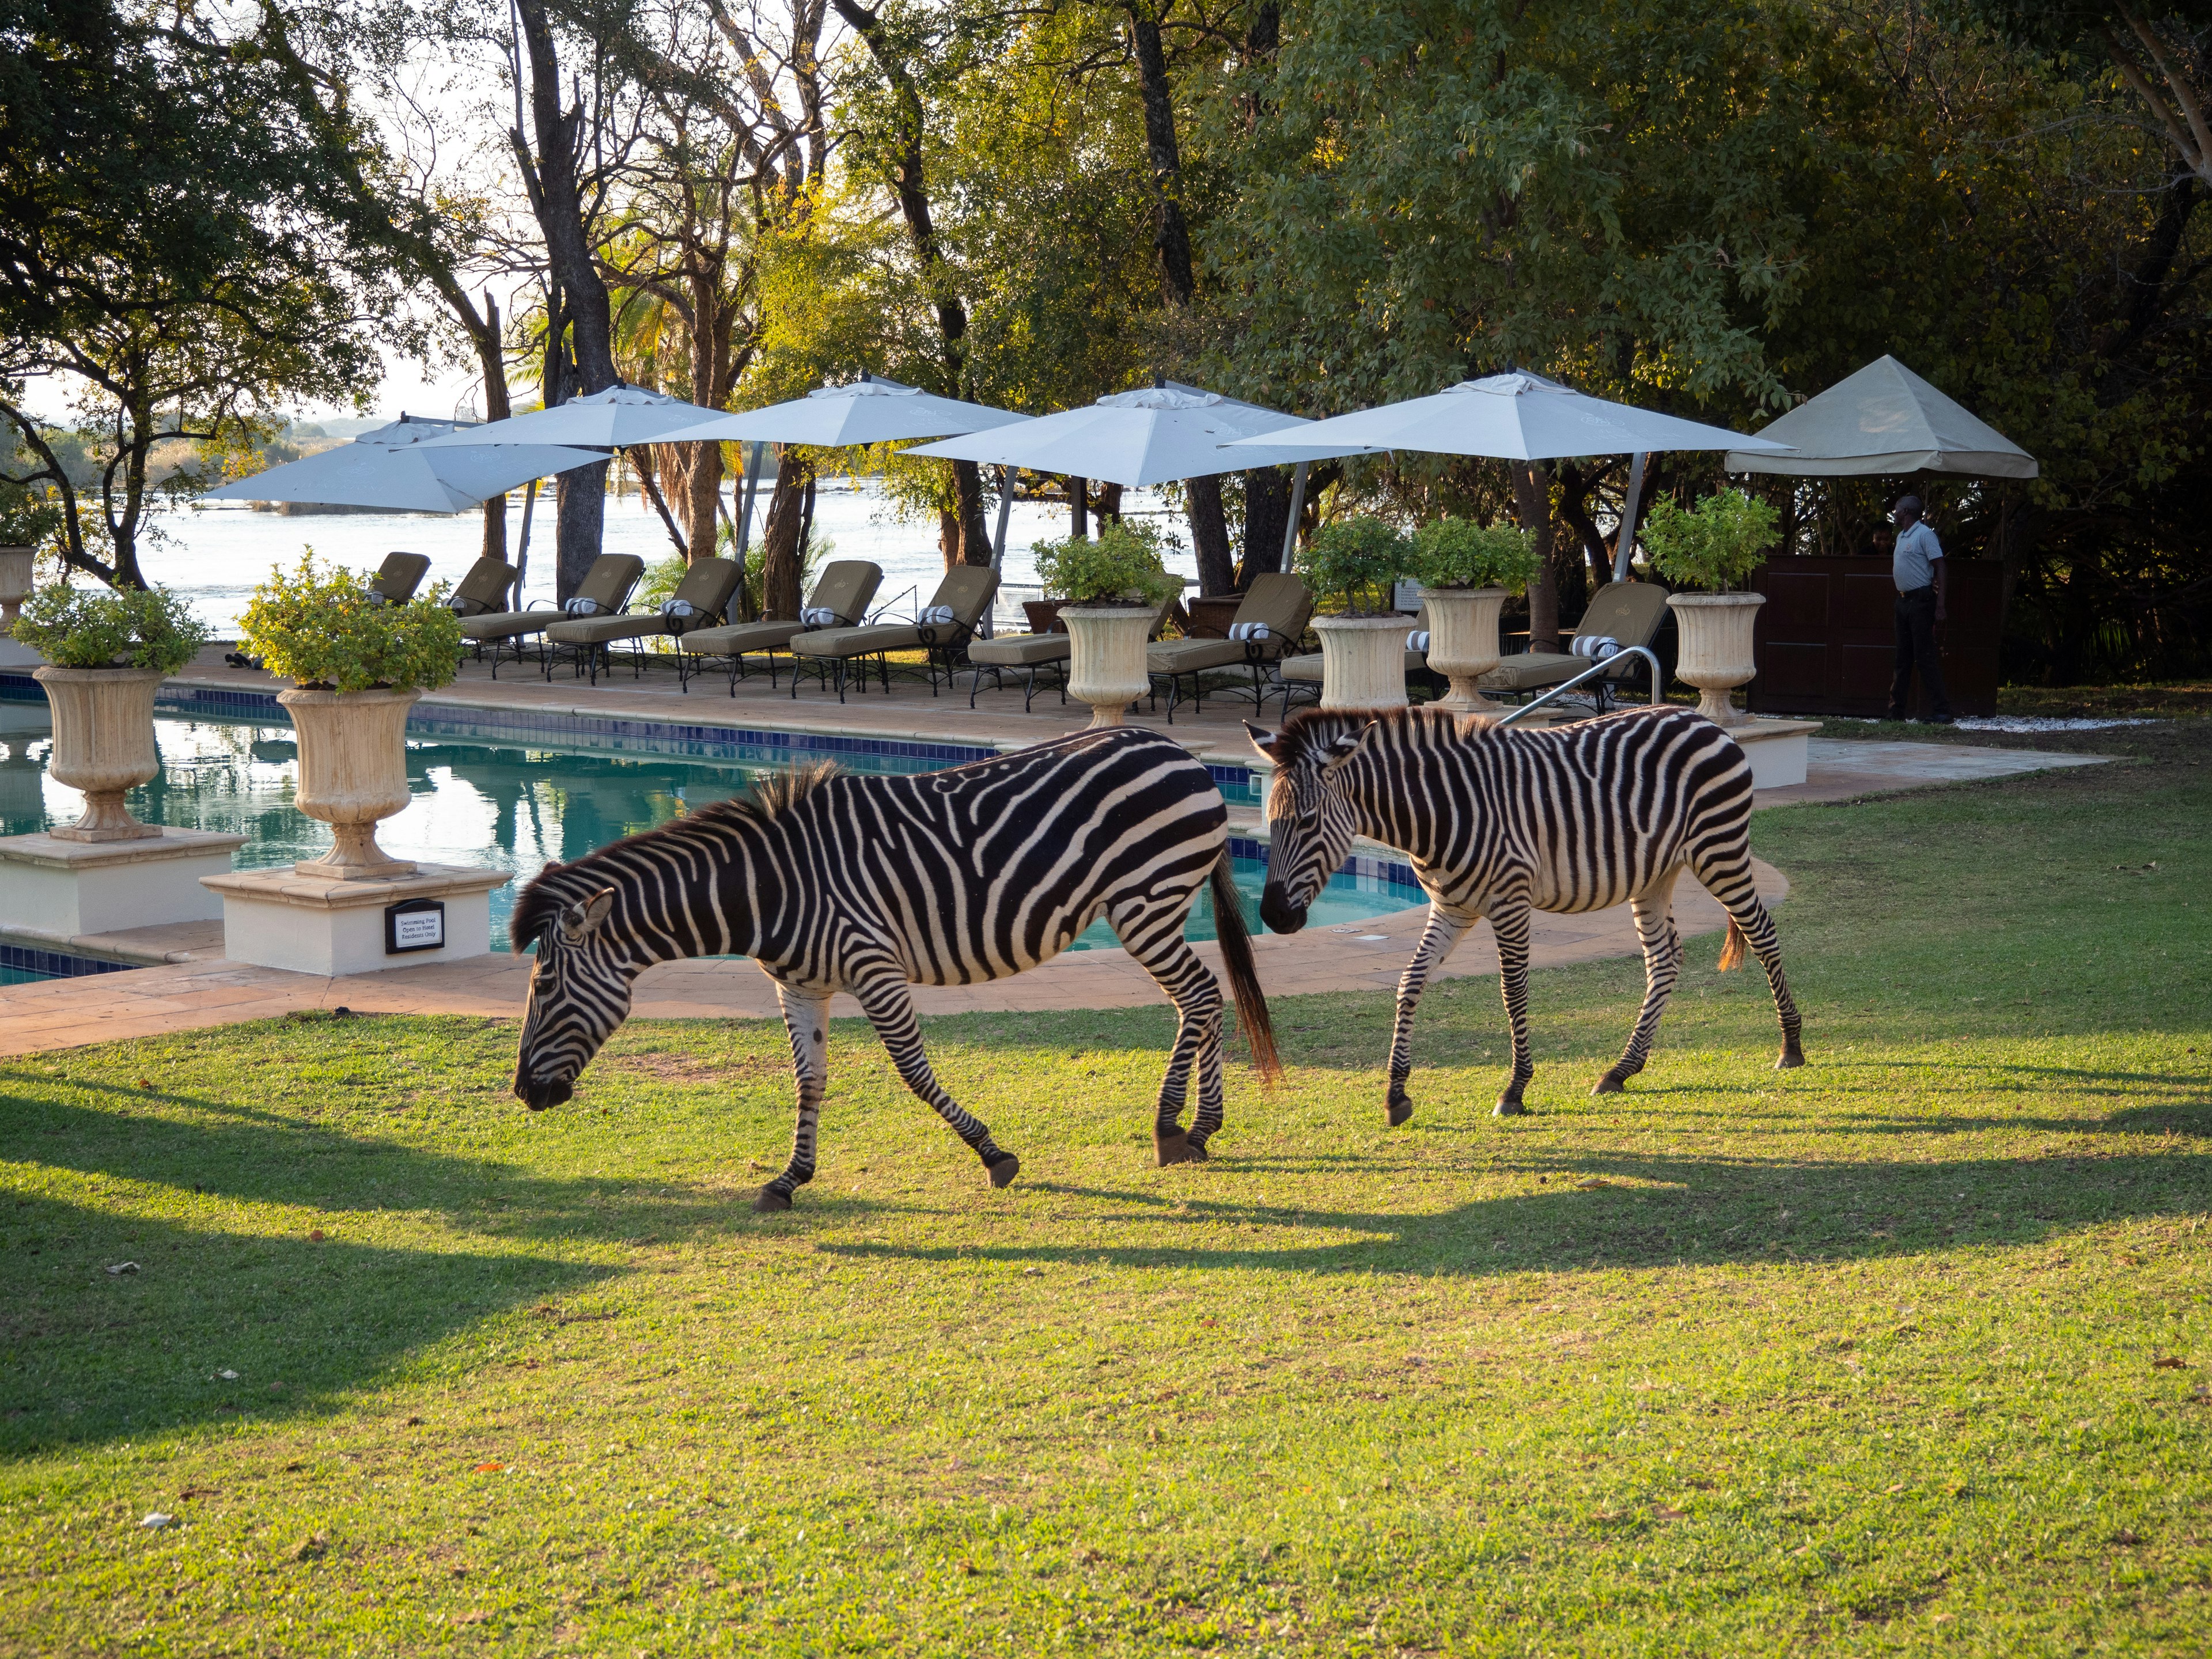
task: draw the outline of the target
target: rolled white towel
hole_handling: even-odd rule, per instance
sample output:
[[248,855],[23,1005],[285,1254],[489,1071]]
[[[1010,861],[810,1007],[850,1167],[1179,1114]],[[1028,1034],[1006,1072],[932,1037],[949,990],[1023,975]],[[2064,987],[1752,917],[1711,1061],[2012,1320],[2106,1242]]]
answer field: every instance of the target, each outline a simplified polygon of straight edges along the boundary
[[600,613],[604,608],[598,600],[582,596],[575,596],[565,602],[562,607],[565,613],[573,617],[588,617]]
[[677,599],[672,599],[663,602],[659,607],[659,614],[665,617],[677,618],[687,618],[697,614],[696,608],[690,602]]
[[831,607],[803,607],[799,619],[803,626],[809,629],[817,629],[833,626],[838,620],[837,613]]
[[1607,660],[1620,653],[1622,648],[1619,641],[1612,636],[1577,636],[1571,641],[1571,649],[1573,655],[1600,661]]
[[1430,648],[1431,635],[1428,630],[1413,630],[1407,633],[1406,647],[1408,651],[1425,654]]
[[925,607],[916,617],[917,625],[930,626],[951,624],[956,621],[956,614],[952,606],[940,605]]
[[366,596],[367,601],[371,608],[381,608],[391,603],[388,596],[380,590],[372,588],[368,591]]
[[1232,641],[1266,641],[1271,637],[1269,627],[1266,623],[1232,623],[1229,629],[1227,637]]

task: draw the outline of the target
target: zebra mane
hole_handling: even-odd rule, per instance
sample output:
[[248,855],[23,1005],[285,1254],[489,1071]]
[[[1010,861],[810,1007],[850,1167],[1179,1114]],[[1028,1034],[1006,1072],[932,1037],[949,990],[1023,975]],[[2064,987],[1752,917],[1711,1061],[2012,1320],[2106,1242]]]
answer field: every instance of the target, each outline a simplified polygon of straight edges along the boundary
[[684,813],[665,823],[616,842],[567,863],[549,865],[519,893],[510,922],[510,947],[518,953],[528,947],[565,908],[614,883],[610,864],[623,851],[678,847],[693,841],[713,838],[718,827],[733,823],[766,823],[780,817],[844,772],[835,761],[778,769],[757,777],[738,795]]
[[1304,708],[1291,714],[1280,729],[1273,751],[1278,766],[1287,766],[1310,757],[1344,734],[1358,731],[1373,722],[1393,726],[1433,725],[1457,732],[1468,727],[1481,728],[1491,723],[1479,716],[1467,716],[1401,705],[1372,709]]

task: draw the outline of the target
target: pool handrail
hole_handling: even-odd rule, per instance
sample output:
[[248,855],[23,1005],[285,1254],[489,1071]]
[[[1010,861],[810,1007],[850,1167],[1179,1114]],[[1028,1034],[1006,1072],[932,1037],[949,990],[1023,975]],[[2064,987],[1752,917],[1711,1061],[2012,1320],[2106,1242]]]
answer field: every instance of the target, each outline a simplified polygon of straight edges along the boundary
[[1656,656],[1644,646],[1621,647],[1613,656],[1593,661],[1589,666],[1498,719],[1495,725],[1509,726],[1589,679],[1619,665],[1620,657],[1632,655],[1643,658],[1650,671],[1652,707],[1659,706],[1662,696],[1662,671]]

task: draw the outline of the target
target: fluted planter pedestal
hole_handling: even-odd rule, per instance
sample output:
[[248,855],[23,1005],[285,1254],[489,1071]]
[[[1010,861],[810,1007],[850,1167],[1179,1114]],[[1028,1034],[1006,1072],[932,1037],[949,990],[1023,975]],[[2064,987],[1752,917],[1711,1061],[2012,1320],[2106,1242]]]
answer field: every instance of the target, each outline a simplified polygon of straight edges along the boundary
[[1312,625],[1322,640],[1323,656],[1322,708],[1375,708],[1406,706],[1407,700],[1405,686],[1406,639],[1413,629],[1409,617],[1319,615],[1312,618]]
[[48,832],[58,841],[99,843],[160,836],[161,828],[136,821],[124,802],[126,791],[152,780],[161,769],[154,729],[154,699],[164,676],[157,670],[127,668],[70,669],[47,665],[33,672],[46,692],[52,712],[54,738],[48,769],[52,777],[85,793],[84,812],[76,823]]
[[38,667],[46,661],[42,655],[11,638],[22,601],[32,592],[36,550],[28,547],[0,546],[0,670]]
[[1146,663],[1147,641],[1157,611],[1151,605],[1064,606],[1057,614],[1071,635],[1068,694],[1093,708],[1089,729],[1121,726],[1129,704],[1150,688]]
[[1494,671],[1500,663],[1499,617],[1510,591],[1501,587],[1445,587],[1423,589],[1431,635],[1427,660],[1430,668],[1449,680],[1449,692],[1429,706],[1455,713],[1494,714],[1504,712],[1504,707],[1484,696],[1476,684],[1480,678]]
[[1698,712],[1724,728],[1746,723],[1750,717],[1733,708],[1729,693],[1755,677],[1754,633],[1759,608],[1765,604],[1765,596],[1758,593],[1692,594],[1674,593],[1666,601],[1676,617],[1679,643],[1676,677],[1701,691]]
[[295,865],[300,876],[343,880],[386,880],[415,873],[415,864],[390,858],[375,842],[376,823],[404,810],[410,799],[405,769],[404,727],[419,692],[370,690],[347,693],[295,688],[277,694],[277,701],[290,713],[298,738],[299,777],[295,804],[304,814],[331,825],[335,842],[329,855]]

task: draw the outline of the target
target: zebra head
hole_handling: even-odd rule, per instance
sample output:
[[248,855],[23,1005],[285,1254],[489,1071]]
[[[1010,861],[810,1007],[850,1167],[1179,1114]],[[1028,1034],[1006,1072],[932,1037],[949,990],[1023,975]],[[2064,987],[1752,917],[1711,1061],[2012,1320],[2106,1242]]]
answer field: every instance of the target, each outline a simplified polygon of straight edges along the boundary
[[629,1014],[633,973],[624,953],[616,951],[602,926],[614,904],[615,890],[611,887],[547,911],[535,933],[537,953],[532,974],[513,1091],[533,1111],[568,1102],[581,1070]]
[[1308,731],[1279,736],[1246,721],[1246,728],[1256,750],[1276,766],[1267,807],[1270,839],[1267,876],[1261,905],[1261,918],[1273,932],[1288,934],[1303,928],[1311,903],[1348,854],[1357,831],[1357,814],[1342,785],[1341,769],[1360,746],[1368,725],[1327,737]]

